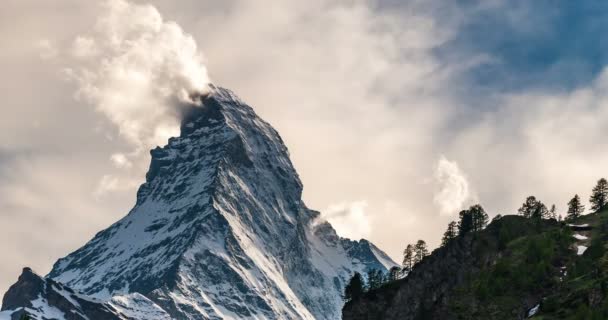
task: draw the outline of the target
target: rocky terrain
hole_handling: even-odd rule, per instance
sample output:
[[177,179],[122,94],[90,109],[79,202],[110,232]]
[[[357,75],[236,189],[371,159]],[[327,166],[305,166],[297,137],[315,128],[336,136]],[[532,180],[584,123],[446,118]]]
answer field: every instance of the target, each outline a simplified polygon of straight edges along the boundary
[[201,106],[193,106],[183,119],[180,136],[169,140],[168,146],[151,150],[152,158],[146,181],[138,190],[136,206],[122,219],[99,233],[81,248],[57,262],[47,277],[37,277],[28,268],[6,295],[2,308],[4,316],[16,318],[24,311],[37,319],[251,319],[340,319],[343,302],[341,296],[345,283],[354,271],[363,272],[372,269],[386,270],[396,263],[367,240],[353,241],[339,237],[329,223],[323,221],[318,212],[308,209],[301,199],[303,186],[289,158],[289,153],[278,133],[229,90],[213,87],[211,95],[201,98]]

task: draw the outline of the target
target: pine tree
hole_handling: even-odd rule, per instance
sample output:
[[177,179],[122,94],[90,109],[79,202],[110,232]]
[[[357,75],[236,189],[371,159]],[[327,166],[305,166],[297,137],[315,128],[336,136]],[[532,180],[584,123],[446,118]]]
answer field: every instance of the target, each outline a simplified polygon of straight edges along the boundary
[[472,205],[469,209],[470,214],[471,212],[472,220],[472,226],[473,226],[472,230],[475,231],[479,231],[483,230],[486,226],[489,220],[488,214],[485,211],[481,205],[477,204],[473,206]]
[[551,219],[551,213],[547,208],[545,204],[538,200],[533,196],[528,196],[526,200],[518,210],[518,214],[526,218],[543,219]]
[[381,270],[377,270],[378,287],[379,287],[383,285],[387,282],[388,282],[388,274],[384,272]]
[[415,255],[414,256],[414,262],[415,264],[420,262],[425,257],[429,254],[428,251],[426,243],[424,240],[418,240],[414,248]]
[[366,285],[365,287],[366,291],[369,291],[375,288],[377,285],[375,277],[375,269],[370,269],[372,270],[368,270],[366,274]]
[[568,221],[570,221],[579,217],[584,211],[584,205],[581,204],[580,198],[577,193],[568,203],[568,209],[566,219]]
[[414,264],[414,248],[415,247],[410,244],[409,243],[404,251],[404,256],[402,265],[404,271],[411,271]]
[[402,272],[401,268],[396,266],[393,266],[389,271],[388,277],[388,281],[394,281],[399,279]]
[[536,219],[548,219],[549,215],[549,211],[543,202],[537,201],[535,206],[531,215],[531,218]]
[[533,214],[537,209],[538,203],[537,199],[533,196],[526,197],[526,201],[522,204],[522,207],[518,209],[518,213],[524,217],[527,218],[531,218]]
[[553,219],[557,220],[558,219],[556,211],[556,206],[554,203],[551,207],[551,209],[549,211],[549,219]]
[[458,236],[462,236],[469,232],[473,230],[473,218],[472,213],[468,210],[463,210],[459,212],[458,232]]
[[606,205],[608,201],[608,181],[602,177],[597,183],[597,185],[593,188],[591,198],[590,196],[591,210],[597,212],[603,209]]
[[344,300],[347,301],[358,299],[364,292],[364,286],[361,274],[356,271],[353,276],[345,287],[344,294]]
[[457,236],[457,224],[454,220],[448,224],[447,230],[443,234],[441,246],[446,246],[449,241]]
[[374,290],[379,288],[383,285],[384,281],[384,275],[382,271],[376,269],[372,269],[367,271],[367,290]]

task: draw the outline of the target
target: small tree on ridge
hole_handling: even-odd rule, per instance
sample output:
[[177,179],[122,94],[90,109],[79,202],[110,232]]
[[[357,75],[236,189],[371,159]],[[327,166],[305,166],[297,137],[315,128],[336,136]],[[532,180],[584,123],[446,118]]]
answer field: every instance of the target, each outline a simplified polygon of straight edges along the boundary
[[606,205],[608,201],[608,182],[605,178],[601,178],[593,189],[590,199],[591,206],[591,210],[595,212],[602,210]]
[[577,193],[568,203],[568,206],[567,215],[565,219],[568,221],[570,221],[579,217],[584,211],[584,205],[581,204],[580,198]]

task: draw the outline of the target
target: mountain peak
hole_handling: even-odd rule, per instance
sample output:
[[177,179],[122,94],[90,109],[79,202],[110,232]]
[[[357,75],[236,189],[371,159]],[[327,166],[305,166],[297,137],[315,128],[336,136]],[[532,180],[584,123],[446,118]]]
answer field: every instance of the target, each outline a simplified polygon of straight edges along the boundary
[[152,150],[150,168],[138,192],[136,205],[125,217],[97,235],[83,247],[57,262],[47,278],[105,302],[126,295],[140,294],[175,319],[240,319],[244,318],[335,319],[340,317],[342,301],[340,293],[353,271],[364,272],[370,269],[384,270],[395,264],[383,252],[365,242],[354,242],[338,237],[331,225],[325,224],[320,230],[315,223],[319,214],[307,208],[301,199],[302,183],[289,158],[289,153],[278,133],[251,108],[227,89],[213,87],[210,94],[200,98],[201,103],[184,114],[180,136],[170,139],[166,146]]

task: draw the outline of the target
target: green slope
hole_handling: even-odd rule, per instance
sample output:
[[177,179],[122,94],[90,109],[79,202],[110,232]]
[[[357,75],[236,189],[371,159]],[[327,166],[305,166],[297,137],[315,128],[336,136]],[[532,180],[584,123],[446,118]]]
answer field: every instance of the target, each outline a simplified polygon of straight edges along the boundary
[[[569,223],[577,225],[587,224],[591,230],[574,230],[568,224],[551,220],[534,220],[516,216],[506,216],[492,223],[483,231],[452,240],[446,247],[438,249],[416,266],[407,278],[390,283],[379,289],[366,294],[361,298],[345,304],[343,319],[526,319],[531,308],[540,305],[533,319],[608,319],[608,253],[605,248],[608,243],[608,210],[582,217]],[[578,245],[589,247],[581,256],[576,253]],[[586,239],[575,239],[574,234]]]

